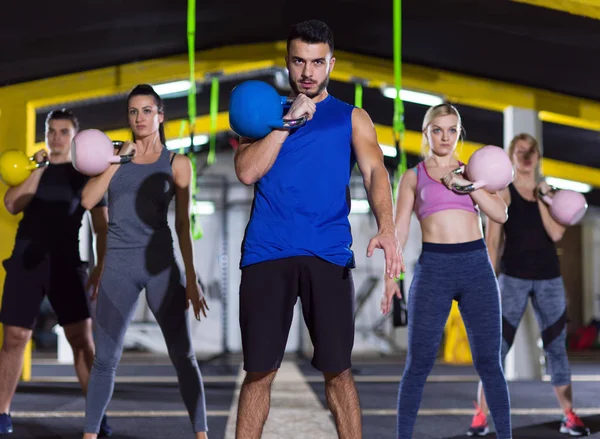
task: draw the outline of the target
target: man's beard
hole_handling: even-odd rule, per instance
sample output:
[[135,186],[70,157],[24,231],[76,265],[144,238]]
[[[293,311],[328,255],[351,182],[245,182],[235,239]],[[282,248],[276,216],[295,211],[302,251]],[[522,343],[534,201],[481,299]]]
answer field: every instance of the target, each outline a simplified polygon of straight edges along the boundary
[[297,83],[293,81],[292,80],[290,76],[289,78],[289,82],[290,86],[295,93],[297,95],[301,93],[305,94],[308,97],[312,99],[320,94],[327,88],[329,81],[329,76],[327,76],[325,80],[319,84],[317,86],[317,90],[314,92],[306,92],[300,91],[300,90]]
[[56,157],[65,156],[70,152],[70,146],[62,146],[58,148],[52,148],[48,147],[48,150],[49,154]]

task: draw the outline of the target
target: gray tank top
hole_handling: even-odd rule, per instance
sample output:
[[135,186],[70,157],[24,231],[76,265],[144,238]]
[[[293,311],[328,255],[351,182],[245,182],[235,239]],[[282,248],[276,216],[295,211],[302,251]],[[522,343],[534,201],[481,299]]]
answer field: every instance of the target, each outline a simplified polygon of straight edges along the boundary
[[109,219],[108,226],[107,249],[144,248],[151,246],[154,250],[161,249],[168,250],[172,248],[173,242],[167,218],[169,205],[174,195],[174,183],[171,165],[172,161],[170,151],[164,148],[156,162],[147,164],[139,164],[131,162],[121,165],[113,177],[108,188],[108,211]]

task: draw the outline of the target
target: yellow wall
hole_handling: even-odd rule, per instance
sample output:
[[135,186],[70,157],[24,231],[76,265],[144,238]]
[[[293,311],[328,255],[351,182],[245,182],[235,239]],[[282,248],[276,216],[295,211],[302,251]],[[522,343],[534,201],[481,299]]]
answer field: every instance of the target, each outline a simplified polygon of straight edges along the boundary
[[[26,150],[27,119],[27,108],[26,101],[23,95],[17,92],[12,93],[0,93],[0,153],[8,149]],[[20,214],[16,216],[9,214],[4,208],[0,208],[0,261],[3,261],[9,257],[12,250],[18,223],[22,215]],[[29,343],[26,350],[24,365],[24,372],[22,378],[26,380],[30,379],[30,371],[31,343]],[[6,275],[3,265],[0,271],[0,299]],[[5,184],[0,183],[0,194],[3,200],[8,188]],[[3,339],[3,326],[0,324],[0,343]]]
[[[8,149],[14,149],[25,150],[26,117],[25,102],[22,97],[15,95],[0,95],[0,153]],[[15,216],[11,215],[4,208],[0,208],[0,262],[8,258],[12,249],[17,226],[20,219],[21,215]],[[7,188],[6,184],[0,183],[0,195],[4,198]],[[5,273],[4,268],[0,269],[0,285],[4,285]]]

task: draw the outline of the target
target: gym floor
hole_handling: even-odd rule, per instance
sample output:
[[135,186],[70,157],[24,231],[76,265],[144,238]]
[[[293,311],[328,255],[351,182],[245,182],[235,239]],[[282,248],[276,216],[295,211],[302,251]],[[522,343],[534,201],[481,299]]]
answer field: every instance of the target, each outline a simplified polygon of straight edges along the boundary
[[[147,354],[125,353],[118,370],[114,396],[107,410],[116,438],[129,439],[139,438],[182,439],[194,437],[180,395],[173,368],[167,358]],[[85,406],[72,365],[58,365],[54,359],[34,358],[31,382],[20,384],[13,402],[14,439],[80,439]],[[323,379],[307,360],[289,356],[285,361],[274,383],[271,412],[263,435],[264,439],[293,439],[297,438],[326,439],[338,437],[326,407]],[[425,388],[413,438],[418,439],[463,438],[471,420],[478,377],[471,366],[453,366],[437,363]],[[354,363],[354,371],[363,410],[364,439],[394,438],[397,390],[403,367],[403,358],[357,357]],[[550,383],[542,381],[519,381],[509,383],[511,396],[514,439],[550,439],[567,437],[558,432],[560,413]],[[210,439],[234,439],[236,402],[241,378],[240,357],[233,356],[200,362],[205,384]],[[592,431],[591,438],[600,438],[600,357],[588,354],[572,357],[573,387],[577,412]],[[493,432],[486,437],[495,438]]]

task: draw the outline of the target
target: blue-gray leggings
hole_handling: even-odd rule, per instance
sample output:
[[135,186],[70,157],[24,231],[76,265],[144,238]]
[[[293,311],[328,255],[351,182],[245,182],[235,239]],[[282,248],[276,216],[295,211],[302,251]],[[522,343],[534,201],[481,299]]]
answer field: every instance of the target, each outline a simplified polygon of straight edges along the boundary
[[468,336],[475,368],[481,378],[484,390],[493,419],[498,439],[508,439],[512,438],[511,427],[509,392],[501,364],[501,326],[500,295],[497,280],[492,268],[484,240],[457,244],[441,244],[423,243],[423,249],[416,267],[408,298],[408,353],[404,371],[399,388],[397,420],[397,439],[411,439],[426,380],[434,364],[453,300],[457,300]]
[[[181,396],[189,414],[194,432],[207,431],[205,397],[203,383],[200,371],[191,342],[191,334],[186,307],[185,289],[181,283],[180,272],[171,255],[157,255],[162,261],[158,264],[147,264],[146,249],[111,250],[107,252],[97,303],[94,335],[95,339],[95,357],[90,376],[86,400],[85,433],[98,433],[102,417],[112,396],[116,369],[122,353],[125,333],[135,311],[140,291],[145,287],[147,302],[161,329],[167,345],[169,356],[176,370]],[[150,273],[147,266],[153,266]]]
[[503,365],[506,356],[514,341],[517,329],[525,311],[529,297],[532,299],[532,303],[541,333],[544,348],[548,362],[548,369],[553,386],[563,386],[571,383],[571,375],[566,346],[566,335],[567,317],[565,291],[562,277],[545,280],[529,280],[512,277],[502,274],[499,279],[501,293],[503,334],[502,357]]

